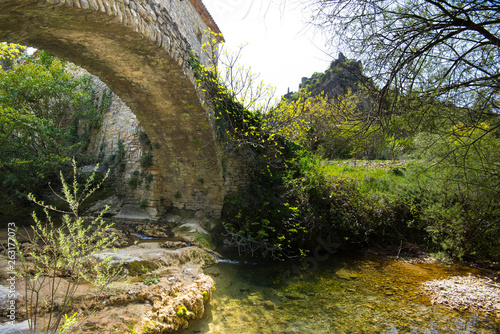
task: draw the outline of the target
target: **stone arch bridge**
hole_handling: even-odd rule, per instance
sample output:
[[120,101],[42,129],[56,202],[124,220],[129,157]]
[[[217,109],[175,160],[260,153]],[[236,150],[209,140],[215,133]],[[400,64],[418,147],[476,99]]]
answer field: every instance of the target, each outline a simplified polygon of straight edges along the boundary
[[218,33],[218,27],[200,0],[0,0],[0,40],[40,48],[83,67],[106,83],[131,109],[138,118],[152,142],[156,143],[154,152],[159,170],[160,179],[156,181],[151,201],[155,207],[172,207],[182,209],[203,211],[213,216],[220,215],[226,189],[224,185],[221,165],[217,158],[217,148],[213,140],[213,134],[201,101],[195,88],[193,75],[188,62],[191,50],[201,56],[201,46],[207,36],[203,33],[209,28]]

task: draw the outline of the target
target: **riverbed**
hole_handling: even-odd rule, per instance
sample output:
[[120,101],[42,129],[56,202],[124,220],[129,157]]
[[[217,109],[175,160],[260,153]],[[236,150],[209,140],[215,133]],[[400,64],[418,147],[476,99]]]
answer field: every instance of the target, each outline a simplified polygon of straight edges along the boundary
[[216,287],[211,306],[200,320],[183,333],[375,333],[500,333],[500,319],[495,316],[452,310],[441,305],[432,305],[430,297],[425,293],[422,282],[459,275],[484,275],[484,272],[472,268],[434,263],[412,264],[401,260],[372,258],[346,258],[336,257],[323,262],[304,276],[288,275],[296,264],[286,263],[264,265],[247,263],[220,263],[206,270],[216,280]]
[[[312,333],[391,333],[500,333],[500,317],[474,312],[453,310],[438,304],[433,305],[423,283],[457,276],[464,277],[482,277],[491,273],[469,267],[432,262],[421,263],[381,257],[331,256],[326,260],[300,270],[303,263],[288,262],[267,264],[224,260],[205,269],[205,273],[215,280],[216,289],[204,315],[180,334],[203,333],[225,334],[242,333]],[[145,250],[161,243],[157,240],[144,240],[141,244],[132,247],[138,248],[140,253],[132,255],[143,256],[150,253],[157,254],[156,250],[149,252]],[[172,271],[164,279],[171,279]],[[130,252],[130,248],[124,248],[124,252]]]

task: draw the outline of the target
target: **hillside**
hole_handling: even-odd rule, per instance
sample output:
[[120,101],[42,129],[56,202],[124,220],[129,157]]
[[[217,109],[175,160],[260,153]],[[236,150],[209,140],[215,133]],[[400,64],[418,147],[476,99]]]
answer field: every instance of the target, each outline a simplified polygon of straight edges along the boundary
[[[374,86],[372,80],[363,74],[362,62],[346,58],[342,53],[339,53],[338,59],[333,60],[326,71],[322,73],[316,72],[310,77],[303,77],[298,89],[302,89],[314,96],[324,93],[328,97],[338,97],[346,94],[350,88],[353,93],[362,87],[373,88]],[[290,99],[294,100],[298,97],[297,92],[290,92],[283,97],[286,99]]]

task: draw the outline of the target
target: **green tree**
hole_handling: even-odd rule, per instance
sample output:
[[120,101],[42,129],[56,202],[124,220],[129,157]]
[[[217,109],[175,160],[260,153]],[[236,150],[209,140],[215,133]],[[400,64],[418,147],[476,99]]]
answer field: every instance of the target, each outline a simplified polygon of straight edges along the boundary
[[484,240],[490,240],[490,246],[496,245],[499,238],[500,215],[498,211],[498,150],[494,140],[500,136],[500,91],[498,87],[500,76],[500,1],[419,0],[415,1],[383,0],[307,0],[315,12],[312,22],[329,34],[331,47],[337,44],[347,48],[362,60],[365,68],[378,86],[378,103],[371,111],[373,120],[366,124],[385,130],[394,130],[396,124],[406,123],[416,135],[416,145],[426,150],[422,155],[432,167],[431,175],[441,182],[434,184],[436,197],[429,201],[437,204],[424,209],[430,221],[435,220],[437,225],[431,224],[429,230],[435,239],[457,256],[474,253],[472,248],[487,244]]
[[366,157],[385,144],[384,138],[377,140],[377,134],[366,131],[363,113],[359,109],[362,97],[358,94],[353,94],[350,89],[346,94],[333,97],[322,94],[312,96],[304,90],[300,90],[291,100],[283,99],[278,106],[271,110],[265,117],[265,127],[267,131],[277,134],[300,145],[307,150],[318,153],[326,158]]
[[[441,1],[429,0],[407,1],[385,0],[308,0],[315,13],[312,22],[331,35],[330,44],[348,48],[363,62],[365,68],[379,86],[378,103],[371,111],[370,125],[388,126],[393,117],[411,115],[414,129],[420,126],[427,131],[426,121],[431,118],[446,120],[447,126],[433,129],[446,132],[449,127],[459,123],[475,126],[483,122],[490,124],[488,132],[497,132],[500,126],[498,81],[500,77],[500,20],[498,16],[500,5],[499,1]],[[419,109],[418,115],[412,111]]]
[[63,62],[40,50],[34,58],[30,58],[6,72],[0,71],[0,154],[0,183],[8,194],[22,196],[29,192],[36,192],[38,188],[47,183],[48,178],[56,176],[54,172],[69,162],[69,157],[74,156],[81,160],[89,138],[90,131],[100,125],[102,111],[109,105],[109,99],[104,99],[101,105],[96,105],[94,93],[90,78],[86,77],[76,78],[70,75]]
[[489,131],[489,125],[484,123],[471,127],[462,123],[451,127],[446,136],[429,133],[422,133],[417,136],[415,141],[418,149],[424,150],[423,155],[427,161],[427,165],[437,166],[420,175],[421,186],[430,194],[422,208],[422,215],[427,230],[432,239],[445,250],[454,256],[458,257],[474,255],[498,260],[500,252],[500,200],[498,196],[498,192],[500,181],[500,141],[497,135]]
[[316,13],[313,22],[323,29],[331,33],[332,46],[338,39],[355,54],[362,58],[365,66],[376,81],[383,86],[382,93],[386,93],[395,88],[403,99],[411,92],[419,91],[422,96],[439,97],[458,106],[470,105],[475,102],[484,107],[486,111],[491,112],[490,107],[498,108],[498,81],[500,74],[499,56],[500,42],[499,34],[500,28],[500,3],[496,1],[441,1],[429,0],[407,1],[385,0],[310,0]]

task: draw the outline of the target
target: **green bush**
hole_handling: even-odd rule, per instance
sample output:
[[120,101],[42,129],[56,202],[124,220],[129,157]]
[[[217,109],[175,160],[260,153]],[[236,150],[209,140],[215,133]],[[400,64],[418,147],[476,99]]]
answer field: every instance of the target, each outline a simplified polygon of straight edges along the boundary
[[[331,234],[343,247],[376,245],[385,246],[401,246],[403,241],[423,245],[434,251],[444,250],[453,256],[479,255],[492,259],[500,258],[500,202],[498,198],[500,137],[497,114],[479,113],[491,124],[479,123],[475,118],[471,125],[455,124],[450,120],[436,123],[435,112],[444,108],[465,122],[474,107],[463,109],[437,101],[407,100],[401,115],[391,114],[391,120],[386,124],[375,122],[362,106],[373,97],[366,91],[345,95],[336,110],[328,99],[303,97],[288,104],[283,100],[278,107],[265,114],[248,110],[218,77],[203,66],[193,53],[190,62],[201,90],[208,95],[211,120],[221,149],[223,167],[227,157],[234,153],[245,158],[250,181],[247,187],[226,197],[223,210],[224,225],[228,241],[245,255],[278,258],[301,256],[317,245],[316,237]],[[397,166],[363,169],[347,166],[336,169],[301,149],[292,140],[325,157],[355,157],[395,159],[410,155],[424,159],[424,169],[419,170],[418,164],[406,167]],[[407,126],[413,118],[421,120],[418,128]],[[386,103],[398,96],[389,91]],[[323,77],[317,74],[310,84]],[[416,133],[422,129],[436,133]],[[432,165],[436,173],[427,171]],[[362,118],[371,119],[368,125]]]
[[152,166],[153,164],[153,155],[150,153],[148,153],[142,157],[141,160],[141,166],[144,168],[148,168]]
[[57,180],[57,170],[69,170],[70,161],[72,156],[79,161],[86,160],[85,150],[90,138],[90,132],[101,125],[102,113],[109,106],[110,93],[106,92],[100,104],[96,104],[95,93],[90,77],[86,76],[79,78],[72,77],[67,70],[64,62],[42,51],[38,51],[36,57],[30,57],[9,71],[0,71],[0,153],[0,183],[4,191],[12,198],[23,197],[29,192],[40,194],[47,183]]
[[[400,197],[406,188],[401,188],[401,176],[390,173],[388,168],[373,172],[365,170],[361,173],[355,167],[339,168],[334,172],[319,159],[310,153],[298,151],[294,159],[287,160],[287,169],[281,173],[255,175],[250,187],[228,197],[224,207],[225,226],[233,244],[246,254],[279,258],[301,256],[317,246],[317,237],[329,235],[345,249],[376,244],[383,245],[399,245],[401,241],[420,243],[425,242],[425,231],[421,225],[414,224],[416,217],[409,202],[410,196]],[[349,170],[353,175],[346,174]]]
[[[44,208],[46,217],[45,221],[40,220],[37,215],[33,214],[34,224],[31,232],[24,236],[28,241],[27,247],[15,238],[16,247],[18,248],[16,274],[24,279],[24,299],[25,313],[29,320],[30,331],[34,333],[40,330],[51,333],[62,332],[78,322],[75,312],[71,318],[66,315],[73,311],[74,295],[80,283],[87,281],[102,290],[106,289],[114,281],[122,278],[120,267],[125,260],[117,267],[113,265],[113,257],[108,255],[101,260],[97,260],[96,255],[113,245],[117,238],[110,230],[113,224],[106,222],[103,218],[105,210],[96,218],[89,222],[80,216],[78,212],[82,203],[92,195],[103,183],[107,175],[99,182],[95,180],[97,167],[82,186],[77,180],[77,171],[75,159],[73,162],[73,182],[68,184],[61,171],[60,178],[62,185],[61,194],[55,194],[63,200],[69,210],[53,207],[35,199],[34,195],[29,195],[30,200]],[[61,226],[56,227],[49,211],[63,213]],[[61,277],[64,273],[72,278],[67,280],[67,286],[61,285]],[[50,316],[41,321],[41,317],[49,309]]]
[[137,175],[133,175],[128,179],[127,183],[129,187],[133,190],[137,189],[138,186],[142,184],[142,179],[136,176]]

